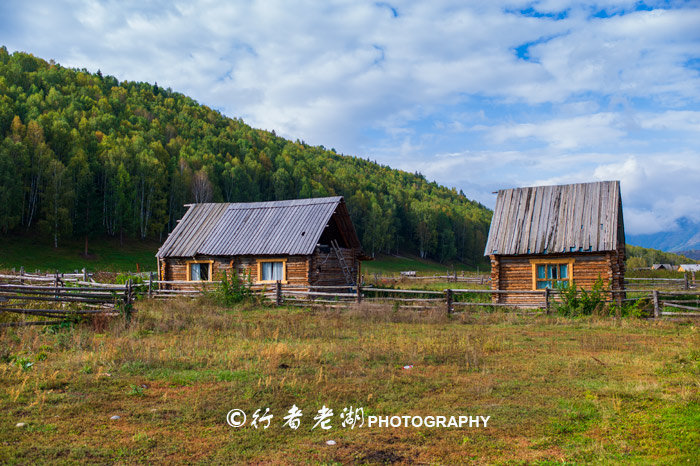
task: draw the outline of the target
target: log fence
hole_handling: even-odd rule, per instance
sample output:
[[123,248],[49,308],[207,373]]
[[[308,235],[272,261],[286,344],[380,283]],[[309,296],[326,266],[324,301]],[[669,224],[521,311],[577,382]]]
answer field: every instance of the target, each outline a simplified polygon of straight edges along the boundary
[[[130,277],[125,284],[96,283],[87,273],[42,275],[23,273],[19,274],[0,274],[0,312],[53,319],[44,324],[56,324],[71,318],[102,315],[111,317],[122,315],[129,319],[135,299],[143,297],[158,299],[199,296],[219,285],[217,281],[193,283],[185,281],[168,281],[156,280],[153,273],[139,274],[137,283]],[[449,315],[483,307],[488,309],[509,308],[530,311],[534,308],[549,315],[561,299],[559,290],[551,289],[524,291],[460,288],[450,288],[443,290],[411,290],[370,286],[303,286],[278,283],[266,285],[252,285],[252,291],[277,306],[322,306],[331,308],[358,305],[369,307],[391,306],[395,308],[423,311],[429,309],[443,309]],[[700,317],[700,292],[694,291],[690,282],[688,288],[677,291],[667,288],[629,288],[625,290],[608,292],[606,303],[638,301],[648,307],[649,317]],[[537,299],[537,305],[493,302],[492,297],[504,294],[529,296]],[[19,325],[39,325],[39,321],[1,322],[0,326]],[[170,287],[188,285],[191,289],[169,289]],[[615,293],[627,293],[627,297],[616,299]],[[653,279],[657,281],[675,279]]]

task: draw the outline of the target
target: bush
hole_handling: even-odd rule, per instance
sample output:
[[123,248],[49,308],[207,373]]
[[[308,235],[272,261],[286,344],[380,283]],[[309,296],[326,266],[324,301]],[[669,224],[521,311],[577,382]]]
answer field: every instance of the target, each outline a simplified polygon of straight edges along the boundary
[[622,303],[621,306],[617,304],[613,303],[610,307],[609,311],[611,315],[618,315],[622,317],[629,317],[638,318],[647,317],[649,313],[647,308],[650,304],[648,298],[641,298],[634,301]]
[[600,312],[604,305],[604,293],[603,279],[599,277],[590,291],[585,290],[584,288],[576,289],[575,282],[571,282],[571,286],[562,286],[558,288],[561,292],[561,301],[555,303],[555,309],[560,315],[569,316],[579,316],[596,314]]
[[226,271],[223,272],[219,286],[212,292],[215,301],[224,306],[231,306],[244,301],[249,301],[254,298],[254,294],[251,288],[252,283],[249,275],[248,277],[247,283],[242,280],[237,273],[232,273],[231,279],[229,281]]
[[132,285],[136,286],[138,285],[142,285],[145,283],[143,278],[139,275],[132,275],[128,273],[121,273],[116,276],[115,281],[116,284],[126,284],[129,279],[131,279]]

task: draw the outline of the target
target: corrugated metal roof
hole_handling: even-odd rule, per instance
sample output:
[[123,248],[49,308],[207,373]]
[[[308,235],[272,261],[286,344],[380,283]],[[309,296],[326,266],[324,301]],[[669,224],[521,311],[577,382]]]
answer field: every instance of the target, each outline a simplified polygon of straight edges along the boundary
[[[156,254],[157,257],[191,257],[197,255],[226,256],[243,255],[304,255],[312,253],[332,215],[343,201],[341,196],[334,197],[250,203],[217,203],[193,204]],[[360,246],[353,229],[353,232],[352,242]],[[340,209],[338,214],[347,215],[347,209]]]
[[599,182],[564,185],[530,187],[499,190],[484,255],[546,254],[550,253],[604,251],[616,250],[619,242],[624,245],[624,232],[619,180]]

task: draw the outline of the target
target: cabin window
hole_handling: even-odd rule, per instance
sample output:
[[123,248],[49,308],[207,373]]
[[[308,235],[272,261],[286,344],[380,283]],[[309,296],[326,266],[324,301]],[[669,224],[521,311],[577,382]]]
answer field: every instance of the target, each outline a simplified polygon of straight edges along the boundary
[[187,264],[187,281],[211,281],[212,273],[212,261],[188,261]]
[[573,279],[573,260],[564,259],[566,260],[540,261],[532,261],[533,285],[534,290],[542,289],[564,287],[568,287]]
[[277,281],[286,282],[286,260],[279,259],[275,260],[258,260],[258,282],[275,282]]

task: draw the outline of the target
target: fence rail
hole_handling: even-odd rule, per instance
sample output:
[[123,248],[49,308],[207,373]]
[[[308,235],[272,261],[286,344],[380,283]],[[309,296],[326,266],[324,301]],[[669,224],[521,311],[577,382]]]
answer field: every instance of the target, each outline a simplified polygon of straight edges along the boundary
[[[52,318],[45,323],[54,324],[76,316],[105,316],[128,315],[133,301],[139,297],[162,299],[197,296],[221,283],[215,281],[207,282],[167,281],[155,280],[153,273],[141,275],[143,282],[134,284],[130,278],[126,284],[107,284],[84,280],[86,273],[60,275],[0,274],[0,314],[5,313]],[[368,306],[393,306],[411,310],[442,309],[448,314],[463,312],[475,307],[527,309],[540,309],[549,315],[561,300],[561,291],[552,289],[538,290],[503,290],[458,288],[441,290],[408,290],[404,289],[342,285],[303,286],[277,283],[251,286],[253,292],[277,305],[343,307],[353,304]],[[700,317],[700,294],[690,285],[682,291],[651,288],[628,288],[624,290],[606,291],[605,303],[627,303],[635,301],[645,304],[650,317]],[[532,297],[529,303],[512,303],[494,302],[494,297],[503,295]],[[34,325],[34,321],[0,323],[0,326],[17,325]],[[634,297],[619,298],[614,295],[626,292]],[[191,289],[167,289],[172,286],[180,287],[188,284]],[[676,279],[653,279],[667,281]]]

